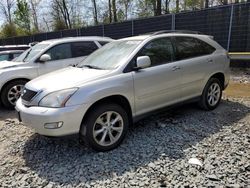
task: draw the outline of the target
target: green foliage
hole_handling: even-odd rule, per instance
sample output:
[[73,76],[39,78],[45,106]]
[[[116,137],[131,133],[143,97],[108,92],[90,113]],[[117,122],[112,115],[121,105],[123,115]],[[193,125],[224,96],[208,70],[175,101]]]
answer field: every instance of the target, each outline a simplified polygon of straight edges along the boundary
[[7,24],[3,25],[1,33],[1,36],[4,38],[13,37],[17,35],[17,33],[15,25],[13,23],[11,24],[5,23]]
[[14,13],[15,19],[15,23],[19,26],[19,30],[21,34],[31,34],[31,29],[30,10],[27,2],[25,1],[27,0],[17,0],[17,7]]
[[154,14],[154,8],[152,2],[152,0],[139,0],[136,5],[137,7],[137,16],[140,17],[146,17],[153,16]]
[[54,19],[53,25],[53,29],[54,31],[58,31],[62,30],[67,29],[67,25],[66,27],[65,22],[59,19],[55,20]]

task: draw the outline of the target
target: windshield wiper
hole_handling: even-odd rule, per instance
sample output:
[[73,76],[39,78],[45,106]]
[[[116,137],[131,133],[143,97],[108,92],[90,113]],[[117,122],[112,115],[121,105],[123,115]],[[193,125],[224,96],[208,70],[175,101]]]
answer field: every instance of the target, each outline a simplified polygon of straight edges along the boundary
[[81,67],[86,67],[92,69],[97,69],[102,70],[104,68],[97,67],[99,66],[89,65],[84,65]]
[[26,54],[22,61],[24,62],[28,55],[30,54],[31,50],[31,48]]

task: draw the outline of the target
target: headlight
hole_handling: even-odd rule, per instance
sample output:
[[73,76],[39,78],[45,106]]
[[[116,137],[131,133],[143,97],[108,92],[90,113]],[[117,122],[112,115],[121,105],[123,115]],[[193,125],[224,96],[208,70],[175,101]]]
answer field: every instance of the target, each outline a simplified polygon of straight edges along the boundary
[[77,90],[79,88],[70,88],[72,89],[67,89],[54,92],[50,93],[40,100],[39,105],[39,106],[48,107],[53,107],[55,108],[64,107],[67,102],[70,98]]

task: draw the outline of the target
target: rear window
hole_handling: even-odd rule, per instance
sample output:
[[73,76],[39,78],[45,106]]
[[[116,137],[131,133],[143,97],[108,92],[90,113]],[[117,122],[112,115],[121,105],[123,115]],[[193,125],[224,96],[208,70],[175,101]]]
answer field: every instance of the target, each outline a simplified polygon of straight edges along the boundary
[[176,60],[179,60],[191,58],[206,55],[208,55],[214,52],[215,50],[215,48],[205,42],[200,40],[196,38],[188,37],[175,37],[176,51]]
[[75,57],[87,56],[93,52],[98,49],[98,48],[95,43],[90,41],[85,41],[87,42],[79,42],[71,43],[72,51],[72,56]]
[[1,55],[0,56],[0,61],[8,60],[9,59],[9,55],[7,54],[3,54]]

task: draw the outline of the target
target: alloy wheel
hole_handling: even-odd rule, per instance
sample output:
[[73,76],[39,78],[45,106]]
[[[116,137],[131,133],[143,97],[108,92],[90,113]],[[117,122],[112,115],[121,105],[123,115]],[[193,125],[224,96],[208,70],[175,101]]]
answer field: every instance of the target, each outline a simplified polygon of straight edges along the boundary
[[93,136],[96,143],[102,146],[109,146],[117,142],[121,136],[123,132],[124,126],[124,121],[121,115],[118,113],[114,111],[107,111],[99,116],[96,120],[96,121],[93,127]]

